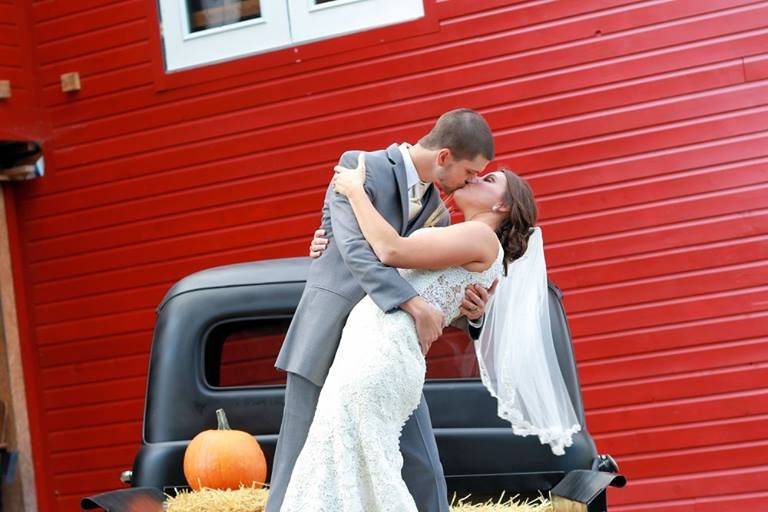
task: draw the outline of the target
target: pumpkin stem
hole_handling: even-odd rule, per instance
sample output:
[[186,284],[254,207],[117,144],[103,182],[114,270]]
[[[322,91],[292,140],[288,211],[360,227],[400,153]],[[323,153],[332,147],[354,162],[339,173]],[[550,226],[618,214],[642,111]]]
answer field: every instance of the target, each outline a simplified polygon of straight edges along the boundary
[[224,410],[220,408],[216,410],[216,412],[218,423],[218,430],[231,430],[226,416]]

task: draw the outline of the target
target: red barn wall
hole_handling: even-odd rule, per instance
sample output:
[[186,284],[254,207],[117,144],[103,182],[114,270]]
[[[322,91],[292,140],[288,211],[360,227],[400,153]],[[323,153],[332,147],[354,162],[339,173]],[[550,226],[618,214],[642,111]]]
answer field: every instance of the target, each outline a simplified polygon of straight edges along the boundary
[[38,81],[37,69],[33,56],[34,50],[28,28],[30,24],[30,9],[26,3],[15,0],[0,0],[0,80],[7,80],[10,84],[11,98],[0,99],[0,140],[8,139],[21,140],[38,140],[48,136],[48,127],[46,111],[40,108],[40,87]]
[[[185,85],[160,86],[154,66],[158,53],[154,1],[42,0],[32,2],[30,26],[43,106],[53,125],[46,147],[47,176],[14,188],[26,305],[27,368],[37,384],[28,391],[37,407],[38,493],[44,510],[77,510],[81,496],[118,487],[118,472],[129,467],[140,439],[146,373],[155,306],[172,283],[191,272],[216,265],[305,254],[334,162],[345,149],[377,149],[396,141],[415,141],[446,110],[465,105],[483,112],[495,132],[498,159],[489,168],[507,164],[528,179],[538,197],[550,276],[562,289],[573,335],[589,425],[601,453],[612,453],[631,482],[626,488],[608,492],[612,511],[756,510],[768,501],[768,135],[768,2],[729,0],[648,1],[606,0],[554,1],[450,0],[437,2],[430,14],[440,30],[401,35],[383,45],[344,36],[334,53],[307,51],[308,58],[259,69],[260,55],[238,59],[239,72],[216,75],[214,66],[197,69]],[[70,96],[60,91],[59,74],[79,70],[84,89]]]

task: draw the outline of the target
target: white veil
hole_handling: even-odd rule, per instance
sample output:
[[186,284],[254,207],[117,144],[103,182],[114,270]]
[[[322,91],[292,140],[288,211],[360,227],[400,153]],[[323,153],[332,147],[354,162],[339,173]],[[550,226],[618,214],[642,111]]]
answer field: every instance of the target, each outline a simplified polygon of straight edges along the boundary
[[553,343],[548,304],[547,279],[541,228],[537,226],[529,237],[526,253],[508,264],[508,276],[501,276],[495,292],[487,304],[485,321],[478,339],[474,343],[482,382],[498,402],[498,415],[511,423],[514,434],[523,436],[538,435],[541,444],[549,443],[554,455],[564,455],[564,448],[573,445],[572,435],[581,429],[562,375]]

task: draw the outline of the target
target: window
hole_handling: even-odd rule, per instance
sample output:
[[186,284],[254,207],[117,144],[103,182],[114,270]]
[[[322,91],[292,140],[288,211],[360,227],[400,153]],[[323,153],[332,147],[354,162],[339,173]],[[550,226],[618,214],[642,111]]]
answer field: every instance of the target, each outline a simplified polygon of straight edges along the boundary
[[291,42],[288,21],[287,5],[281,1],[267,0],[160,0],[162,27],[162,36],[165,53],[166,69],[171,70],[185,68],[287,45]]
[[443,331],[442,336],[433,343],[427,355],[427,370],[426,379],[431,380],[453,378],[479,378],[479,370],[472,340],[465,331],[450,326]]
[[250,319],[219,324],[212,329],[205,341],[204,358],[205,379],[210,386],[217,387],[285,385],[285,372],[274,367],[275,362],[284,338],[290,324],[290,319]]
[[[205,341],[204,358],[204,369],[206,382],[213,387],[264,386],[285,384],[285,372],[273,367],[290,323],[290,319],[250,319],[223,323],[213,327]],[[465,332],[449,326],[440,338],[432,346],[427,356],[427,379],[466,378],[475,378],[479,376],[473,344]]]
[[159,0],[166,70],[177,70],[268,51],[308,42],[420,18],[424,16],[423,0]]

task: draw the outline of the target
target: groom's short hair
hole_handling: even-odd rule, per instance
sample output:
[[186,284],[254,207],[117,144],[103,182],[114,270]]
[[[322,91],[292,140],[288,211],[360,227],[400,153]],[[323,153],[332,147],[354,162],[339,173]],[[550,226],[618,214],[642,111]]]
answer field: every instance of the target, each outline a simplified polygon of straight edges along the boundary
[[445,113],[439,117],[431,131],[419,140],[419,144],[429,149],[437,149],[445,147],[451,150],[453,157],[458,160],[472,160],[480,154],[489,161],[494,159],[494,144],[491,129],[481,114],[469,108],[459,108]]

